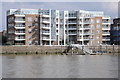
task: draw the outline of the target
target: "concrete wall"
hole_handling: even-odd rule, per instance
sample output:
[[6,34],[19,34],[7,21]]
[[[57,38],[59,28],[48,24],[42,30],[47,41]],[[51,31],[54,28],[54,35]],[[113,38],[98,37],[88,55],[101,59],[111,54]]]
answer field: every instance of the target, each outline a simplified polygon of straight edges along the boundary
[[[37,53],[35,52],[40,53],[47,53],[45,52],[50,53],[61,53],[65,51],[67,47],[68,46],[0,46],[2,50],[2,53],[27,53],[25,52],[30,53]],[[120,46],[89,46],[88,48],[92,49],[94,51],[106,51],[107,53],[120,52],[120,47],[119,49]],[[84,48],[86,47],[88,46],[84,46]]]
[[30,53],[37,53],[35,52],[40,53],[47,53],[45,52],[50,53],[59,53],[63,52],[66,48],[65,46],[2,46],[2,53],[27,53],[25,52]]

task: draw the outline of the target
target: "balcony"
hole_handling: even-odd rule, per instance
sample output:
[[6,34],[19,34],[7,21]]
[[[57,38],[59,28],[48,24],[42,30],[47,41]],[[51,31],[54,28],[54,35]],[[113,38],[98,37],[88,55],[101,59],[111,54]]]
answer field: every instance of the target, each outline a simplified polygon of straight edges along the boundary
[[69,32],[68,36],[69,35],[77,35],[77,33],[75,32]]
[[50,27],[48,26],[44,26],[41,28],[46,29],[50,29]]
[[91,21],[83,21],[83,24],[91,24]]
[[75,13],[69,13],[69,16],[67,17],[72,18],[76,18],[77,16],[77,14]]
[[46,35],[50,35],[50,31],[43,31],[42,34]]
[[84,32],[83,35],[90,35],[92,33],[88,32]]
[[77,22],[75,21],[69,21],[68,24],[77,24]]
[[110,24],[110,20],[106,21],[108,20],[104,20],[103,19],[102,24]]
[[25,15],[18,15],[20,14],[17,15],[15,14],[16,17],[25,17]]
[[16,25],[15,28],[18,29],[25,29],[25,25]]
[[25,35],[25,31],[15,31],[15,34],[18,35]]
[[50,38],[48,37],[43,37],[42,40],[50,40]]
[[87,19],[91,19],[93,17],[91,16],[85,16],[82,18]]
[[110,19],[110,17],[109,16],[106,16],[102,17],[102,19]]
[[81,21],[79,21],[79,24],[83,24],[83,22]]
[[43,19],[42,22],[45,23],[50,23],[50,20],[48,19]]
[[78,17],[74,16],[70,16],[67,18],[72,19],[76,19]]
[[15,19],[15,22],[18,23],[25,23],[25,19]]
[[108,32],[102,32],[102,35],[110,35],[110,33]]
[[88,37],[83,37],[84,42],[86,39],[87,41],[91,39]]
[[103,25],[102,30],[110,30],[110,26],[108,27],[109,26],[104,26]]
[[77,39],[77,41],[83,41],[83,39]]
[[50,15],[43,14],[42,17],[50,17]]
[[83,26],[84,31],[86,29],[92,29],[91,26]]
[[69,29],[67,30],[76,30],[76,26],[69,26]]
[[16,42],[17,41],[21,41],[25,40],[25,37],[15,37]]
[[106,37],[105,39],[105,37],[101,39],[104,41],[110,41],[110,38]]

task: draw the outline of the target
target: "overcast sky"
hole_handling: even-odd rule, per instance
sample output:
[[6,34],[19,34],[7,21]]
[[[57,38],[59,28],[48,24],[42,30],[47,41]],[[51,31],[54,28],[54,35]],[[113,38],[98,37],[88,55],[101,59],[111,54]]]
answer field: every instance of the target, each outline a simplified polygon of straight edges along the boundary
[[[2,18],[1,17],[1,14],[0,17],[2,19],[2,21],[2,23],[0,23],[0,30],[2,29],[6,29],[6,11],[10,9],[23,8],[30,8],[34,9],[33,8],[37,9],[41,8],[46,9],[51,9],[66,10],[81,10],[96,11],[103,11],[105,15],[110,16],[113,18],[118,17],[118,3],[116,2],[14,2],[15,1],[13,0],[13,2],[6,2],[2,2],[2,5],[0,2],[0,4],[2,8]],[[1,13],[1,8],[0,11]],[[1,26],[2,25],[2,28]]]

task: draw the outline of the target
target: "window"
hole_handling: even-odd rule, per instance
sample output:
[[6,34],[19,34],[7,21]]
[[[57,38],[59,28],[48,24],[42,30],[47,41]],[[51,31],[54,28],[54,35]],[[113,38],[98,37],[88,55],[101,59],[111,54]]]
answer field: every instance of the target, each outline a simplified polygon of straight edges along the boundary
[[38,23],[35,23],[35,26],[38,26]]
[[60,16],[59,15],[59,13],[56,13],[56,17]]
[[38,41],[35,41],[35,45],[38,45]]
[[100,26],[101,25],[96,25],[96,29],[97,27],[99,30]]
[[65,17],[67,17],[67,14],[65,14]]
[[38,20],[38,18],[35,18],[36,23]]
[[99,39],[101,37],[98,36],[95,38]]
[[101,41],[97,41],[98,45],[100,42]]
[[91,25],[91,28],[94,28],[94,25]]
[[100,19],[98,19],[97,18],[96,23],[100,23]]
[[91,23],[94,23],[94,19],[91,19]]
[[38,29],[35,29],[36,32]]
[[28,44],[31,45],[32,43],[32,41],[28,41]]
[[32,23],[28,23],[28,27],[32,27]]
[[32,21],[32,17],[28,17],[28,21]]
[[28,29],[28,32],[31,33],[32,31],[32,29]]
[[33,36],[28,36],[29,41],[32,37]]
[[101,30],[96,30],[96,34],[97,32],[99,35],[100,31]]

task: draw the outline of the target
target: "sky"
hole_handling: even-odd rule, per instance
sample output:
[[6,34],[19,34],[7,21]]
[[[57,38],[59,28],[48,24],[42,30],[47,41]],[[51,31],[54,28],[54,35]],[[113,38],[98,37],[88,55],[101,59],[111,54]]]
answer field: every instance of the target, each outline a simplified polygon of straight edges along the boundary
[[1,15],[2,14],[1,16],[0,14],[0,19],[2,19],[2,21],[0,21],[1,22],[0,25],[0,30],[2,30],[6,29],[6,11],[10,9],[13,9],[26,8],[38,9],[41,8],[46,9],[50,9],[65,10],[80,10],[95,11],[103,11],[105,15],[110,16],[113,18],[119,17],[118,16],[118,2],[14,2],[14,0],[11,1],[13,2],[5,2],[6,0],[4,2],[0,3],[0,8],[1,6],[0,12],[2,11]]

